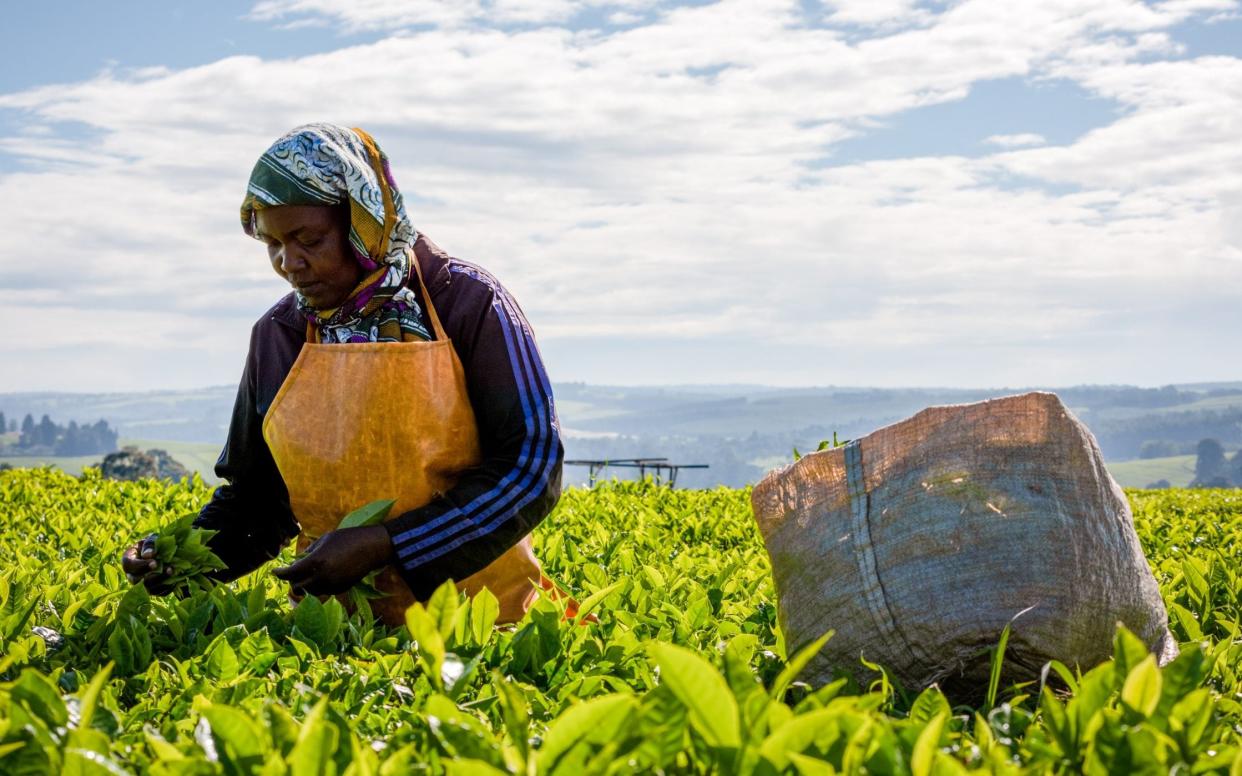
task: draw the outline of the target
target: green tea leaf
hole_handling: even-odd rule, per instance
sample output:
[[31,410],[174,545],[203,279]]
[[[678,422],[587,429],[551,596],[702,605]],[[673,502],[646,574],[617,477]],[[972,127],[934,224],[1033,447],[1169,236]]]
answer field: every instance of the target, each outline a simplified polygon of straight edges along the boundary
[[208,719],[211,727],[211,733],[216,740],[218,747],[228,750],[234,761],[248,761],[251,767],[266,754],[265,736],[258,724],[242,711],[231,707],[219,704],[213,704],[203,709],[202,715]]
[[419,656],[431,681],[439,689],[443,688],[442,677],[442,668],[446,652],[444,641],[440,634],[439,625],[421,604],[415,603],[407,609],[405,616],[407,627],[416,644]]
[[369,526],[381,523],[388,515],[395,503],[395,499],[373,501],[356,509],[343,518],[338,525],[338,529]]
[[1128,629],[1119,625],[1115,631],[1114,640],[1114,658],[1120,677],[1128,676],[1133,667],[1145,659],[1151,653],[1146,644]]
[[163,527],[156,538],[156,559],[162,563],[170,573],[166,581],[172,588],[206,588],[215,584],[207,575],[211,572],[225,568],[225,564],[209,547],[209,542],[218,531],[194,527],[193,523],[198,517],[198,513],[191,513]]
[[499,602],[495,595],[484,586],[470,601],[470,626],[471,636],[475,644],[482,645],[486,644],[491,635],[492,630],[499,615]]
[[53,728],[66,726],[68,719],[68,713],[60,694],[47,678],[38,671],[30,668],[23,670],[17,681],[10,686],[9,692],[13,700],[22,704],[47,725]]
[[135,657],[135,650],[127,628],[123,627],[114,627],[107,641],[108,656],[121,674],[130,675],[136,671],[138,662]]
[[932,686],[923,691],[916,699],[910,710],[909,721],[921,725],[927,724],[942,714],[951,712],[950,704],[938,687]]
[[450,776],[509,776],[509,772],[498,768],[484,761],[475,759],[461,758],[446,763],[446,773]]
[[452,632],[454,619],[459,602],[459,593],[452,580],[446,580],[433,593],[426,605],[427,614],[435,624],[442,640],[447,640]]
[[831,764],[822,760],[791,752],[789,759],[796,769],[798,776],[837,776],[838,772]]
[[950,716],[950,712],[946,710],[937,715],[920,733],[916,741],[911,758],[911,771],[914,776],[930,776],[939,750],[941,736],[946,723]]
[[301,730],[299,725],[285,708],[276,704],[269,704],[263,710],[263,719],[266,723],[266,727],[272,741],[280,752],[282,757],[287,757],[297,743],[300,736]]
[[649,648],[660,670],[660,680],[689,711],[691,723],[710,745],[724,747],[740,746],[739,715],[737,705],[724,679],[706,660],[687,649],[670,644],[652,643]]
[[90,728],[100,693],[111,675],[114,663],[108,663],[93,676],[87,687],[80,695],[79,717],[78,728]]
[[303,722],[296,743],[286,759],[290,767],[291,776],[319,776],[335,771],[331,767],[332,757],[338,747],[338,735],[336,727],[325,720],[328,701],[326,696],[318,702]]
[[778,770],[784,769],[794,755],[805,750],[814,742],[822,738],[827,746],[837,737],[832,728],[832,723],[841,718],[842,714],[838,709],[828,708],[815,710],[795,717],[774,730],[760,745],[760,754]]
[[313,643],[323,648],[330,644],[335,635],[335,631],[332,626],[332,618],[324,609],[324,605],[315,595],[305,595],[294,609],[294,624],[298,631]]
[[832,638],[834,631],[830,630],[819,638],[800,649],[779,674],[770,691],[770,697],[774,700],[781,700],[789,686],[822,649],[825,644]]
[[620,580],[594,592],[580,603],[577,616],[578,621],[583,620],[594,611],[604,599],[624,585],[628,584],[628,580]]
[[1146,658],[1133,668],[1127,676],[1122,688],[1120,698],[1125,705],[1144,717],[1150,716],[1155,710],[1160,700],[1162,681],[1161,674],[1154,655],[1149,654]]
[[492,684],[500,703],[503,721],[511,742],[521,754],[524,762],[527,756],[530,721],[528,705],[523,693],[516,683],[496,676]]
[[546,774],[554,772],[558,759],[573,747],[583,744],[600,744],[619,737],[630,722],[639,705],[631,695],[614,694],[588,700],[571,707],[562,713],[550,724],[543,738],[543,744],[538,753],[539,769]]
[[208,652],[206,662],[206,671],[209,676],[219,681],[231,681],[238,676],[240,664],[236,653],[226,640],[222,638],[218,638],[214,647]]

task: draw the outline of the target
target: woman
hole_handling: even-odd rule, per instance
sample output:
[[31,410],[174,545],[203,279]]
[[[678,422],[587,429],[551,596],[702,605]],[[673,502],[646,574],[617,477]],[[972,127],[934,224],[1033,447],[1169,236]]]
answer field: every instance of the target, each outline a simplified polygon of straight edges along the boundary
[[[273,572],[297,593],[332,594],[346,591],[372,571],[383,569],[376,585],[388,595],[371,603],[377,616],[396,626],[410,602],[424,599],[447,578],[471,593],[486,585],[501,600],[501,620],[520,619],[535,594],[534,582],[549,587],[531,550],[528,533],[547,515],[559,497],[563,454],[551,390],[529,326],[515,301],[489,273],[474,265],[448,256],[411,225],[384,154],[365,131],[325,124],[299,127],[273,144],[255,164],[241,211],[243,230],[265,243],[274,270],[294,288],[255,324],[226,444],[214,471],[224,480],[195,523],[217,531],[211,546],[228,567],[219,578],[234,579],[272,558],[296,535],[306,556]],[[158,591],[163,577],[150,536],[127,550],[122,563],[131,580]],[[342,516],[366,502],[396,498],[392,516],[382,525],[335,530]]]

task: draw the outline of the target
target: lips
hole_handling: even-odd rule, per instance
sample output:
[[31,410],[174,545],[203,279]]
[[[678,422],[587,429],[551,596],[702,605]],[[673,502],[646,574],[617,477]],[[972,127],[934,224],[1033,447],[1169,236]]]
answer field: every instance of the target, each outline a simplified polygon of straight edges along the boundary
[[294,284],[298,292],[305,296],[312,294],[321,288],[323,284],[321,281],[313,281],[303,284]]

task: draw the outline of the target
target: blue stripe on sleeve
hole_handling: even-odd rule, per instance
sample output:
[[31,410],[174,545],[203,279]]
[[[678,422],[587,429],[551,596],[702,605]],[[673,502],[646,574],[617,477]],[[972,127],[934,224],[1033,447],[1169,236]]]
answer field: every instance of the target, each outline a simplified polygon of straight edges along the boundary
[[[466,541],[486,534],[514,515],[541,492],[551,466],[557,435],[552,413],[550,383],[538,358],[533,340],[511,300],[497,285],[469,270],[454,266],[451,270],[472,276],[491,287],[519,393],[523,409],[527,435],[515,466],[497,485],[472,501],[461,510],[453,507],[435,519],[393,537],[403,566],[412,568],[447,553]],[[468,533],[419,557],[416,553],[450,539],[453,535],[472,528]],[[520,336],[515,336],[514,328],[520,329]],[[537,374],[531,375],[532,363]],[[456,517],[456,522],[445,526]]]
[[515,467],[493,488],[473,500],[460,511],[454,508],[429,522],[411,529],[395,537],[395,542],[404,543],[427,533],[452,519],[486,507],[488,503],[499,497],[519,477],[525,473],[526,465],[531,462],[531,451],[546,424],[546,419],[540,406],[537,424],[528,388],[530,379],[523,367],[526,363],[525,352],[516,352],[512,330],[502,299],[498,294],[494,303],[500,313],[499,318],[509,354],[511,364],[514,368],[515,379],[524,413],[524,419],[527,433]]
[[[501,310],[500,319],[511,364],[514,369],[515,380],[524,414],[526,433],[519,456],[514,468],[492,489],[477,497],[463,508],[465,513],[480,509],[488,502],[494,499],[517,478],[521,475],[530,456],[538,430],[536,426],[528,391],[525,384],[530,381],[525,375],[515,349],[511,328],[506,320],[505,311]],[[394,537],[394,543],[405,544],[439,527],[452,519],[463,515],[463,511],[453,508],[433,520],[410,529]],[[495,306],[501,307],[498,301]]]
[[[541,494],[543,487],[531,487],[531,484],[543,485],[546,481],[552,464],[555,435],[554,430],[543,439],[536,461],[541,467],[537,473],[532,471],[529,477],[515,489],[507,494],[506,502],[517,498],[517,503],[506,509],[500,510],[504,503],[484,512],[479,519],[485,519],[489,514],[494,515],[489,522],[461,536],[446,544],[429,551],[416,559],[412,559],[402,564],[408,569],[412,569],[431,561],[455,549],[462,544],[490,533],[503,523],[515,515],[525,506]],[[550,389],[546,375],[542,368],[538,368],[540,382],[549,395]],[[463,524],[463,529],[469,525]],[[472,520],[471,524],[478,524]]]
[[[406,568],[413,568],[451,551],[466,541],[485,535],[513,516],[543,490],[542,484],[546,482],[552,459],[550,453],[554,449],[555,429],[549,421],[550,409],[546,401],[535,402],[538,417],[534,427],[535,435],[529,440],[537,449],[534,456],[525,456],[506,479],[511,479],[515,471],[521,475],[514,487],[501,493],[474,514],[463,515],[455,525],[451,525],[420,541],[402,547],[398,554]],[[534,378],[529,371],[532,363],[538,364],[538,359],[531,356],[532,343],[528,335],[519,339],[518,347],[520,362],[517,372],[522,374],[523,403],[529,413],[530,401],[528,389]],[[543,388],[544,397],[551,394],[546,374],[541,371],[538,386]],[[475,529],[444,546],[434,547],[456,534],[471,529]],[[433,548],[420,558],[409,557],[420,550]],[[506,337],[512,337],[512,330],[506,330]],[[482,525],[490,517],[490,521]]]
[[[512,500],[526,487],[530,485],[535,466],[544,463],[541,455],[531,456],[532,449],[539,444],[546,421],[540,407],[538,423],[533,415],[528,386],[530,379],[525,373],[525,353],[515,354],[511,328],[502,316],[502,324],[518,378],[519,392],[526,418],[527,433],[522,452],[514,468],[498,485],[470,503],[480,506],[473,511],[461,512],[454,508],[425,525],[402,534],[402,542],[408,534],[412,543],[403,545],[397,552],[404,565],[408,556],[450,538],[454,534],[478,524]],[[428,526],[437,527],[441,526],[456,516],[458,522],[449,524],[430,536],[414,541],[419,534],[425,534]]]

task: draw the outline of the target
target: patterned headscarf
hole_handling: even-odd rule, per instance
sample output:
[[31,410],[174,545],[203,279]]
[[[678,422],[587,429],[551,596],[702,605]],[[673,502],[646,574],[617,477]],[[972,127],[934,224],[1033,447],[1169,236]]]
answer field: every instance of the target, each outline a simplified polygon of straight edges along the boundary
[[368,133],[322,122],[300,126],[275,142],[259,159],[251,173],[240,217],[246,234],[257,238],[256,211],[266,207],[289,205],[334,206],[348,201],[350,217],[349,245],[355,259],[364,271],[362,280],[338,308],[317,310],[300,293],[295,292],[298,308],[307,317],[313,338],[322,343],[419,341],[433,339],[417,297],[407,286],[414,261],[412,247],[418,235],[407,216],[400,193],[392,177],[386,156]]

